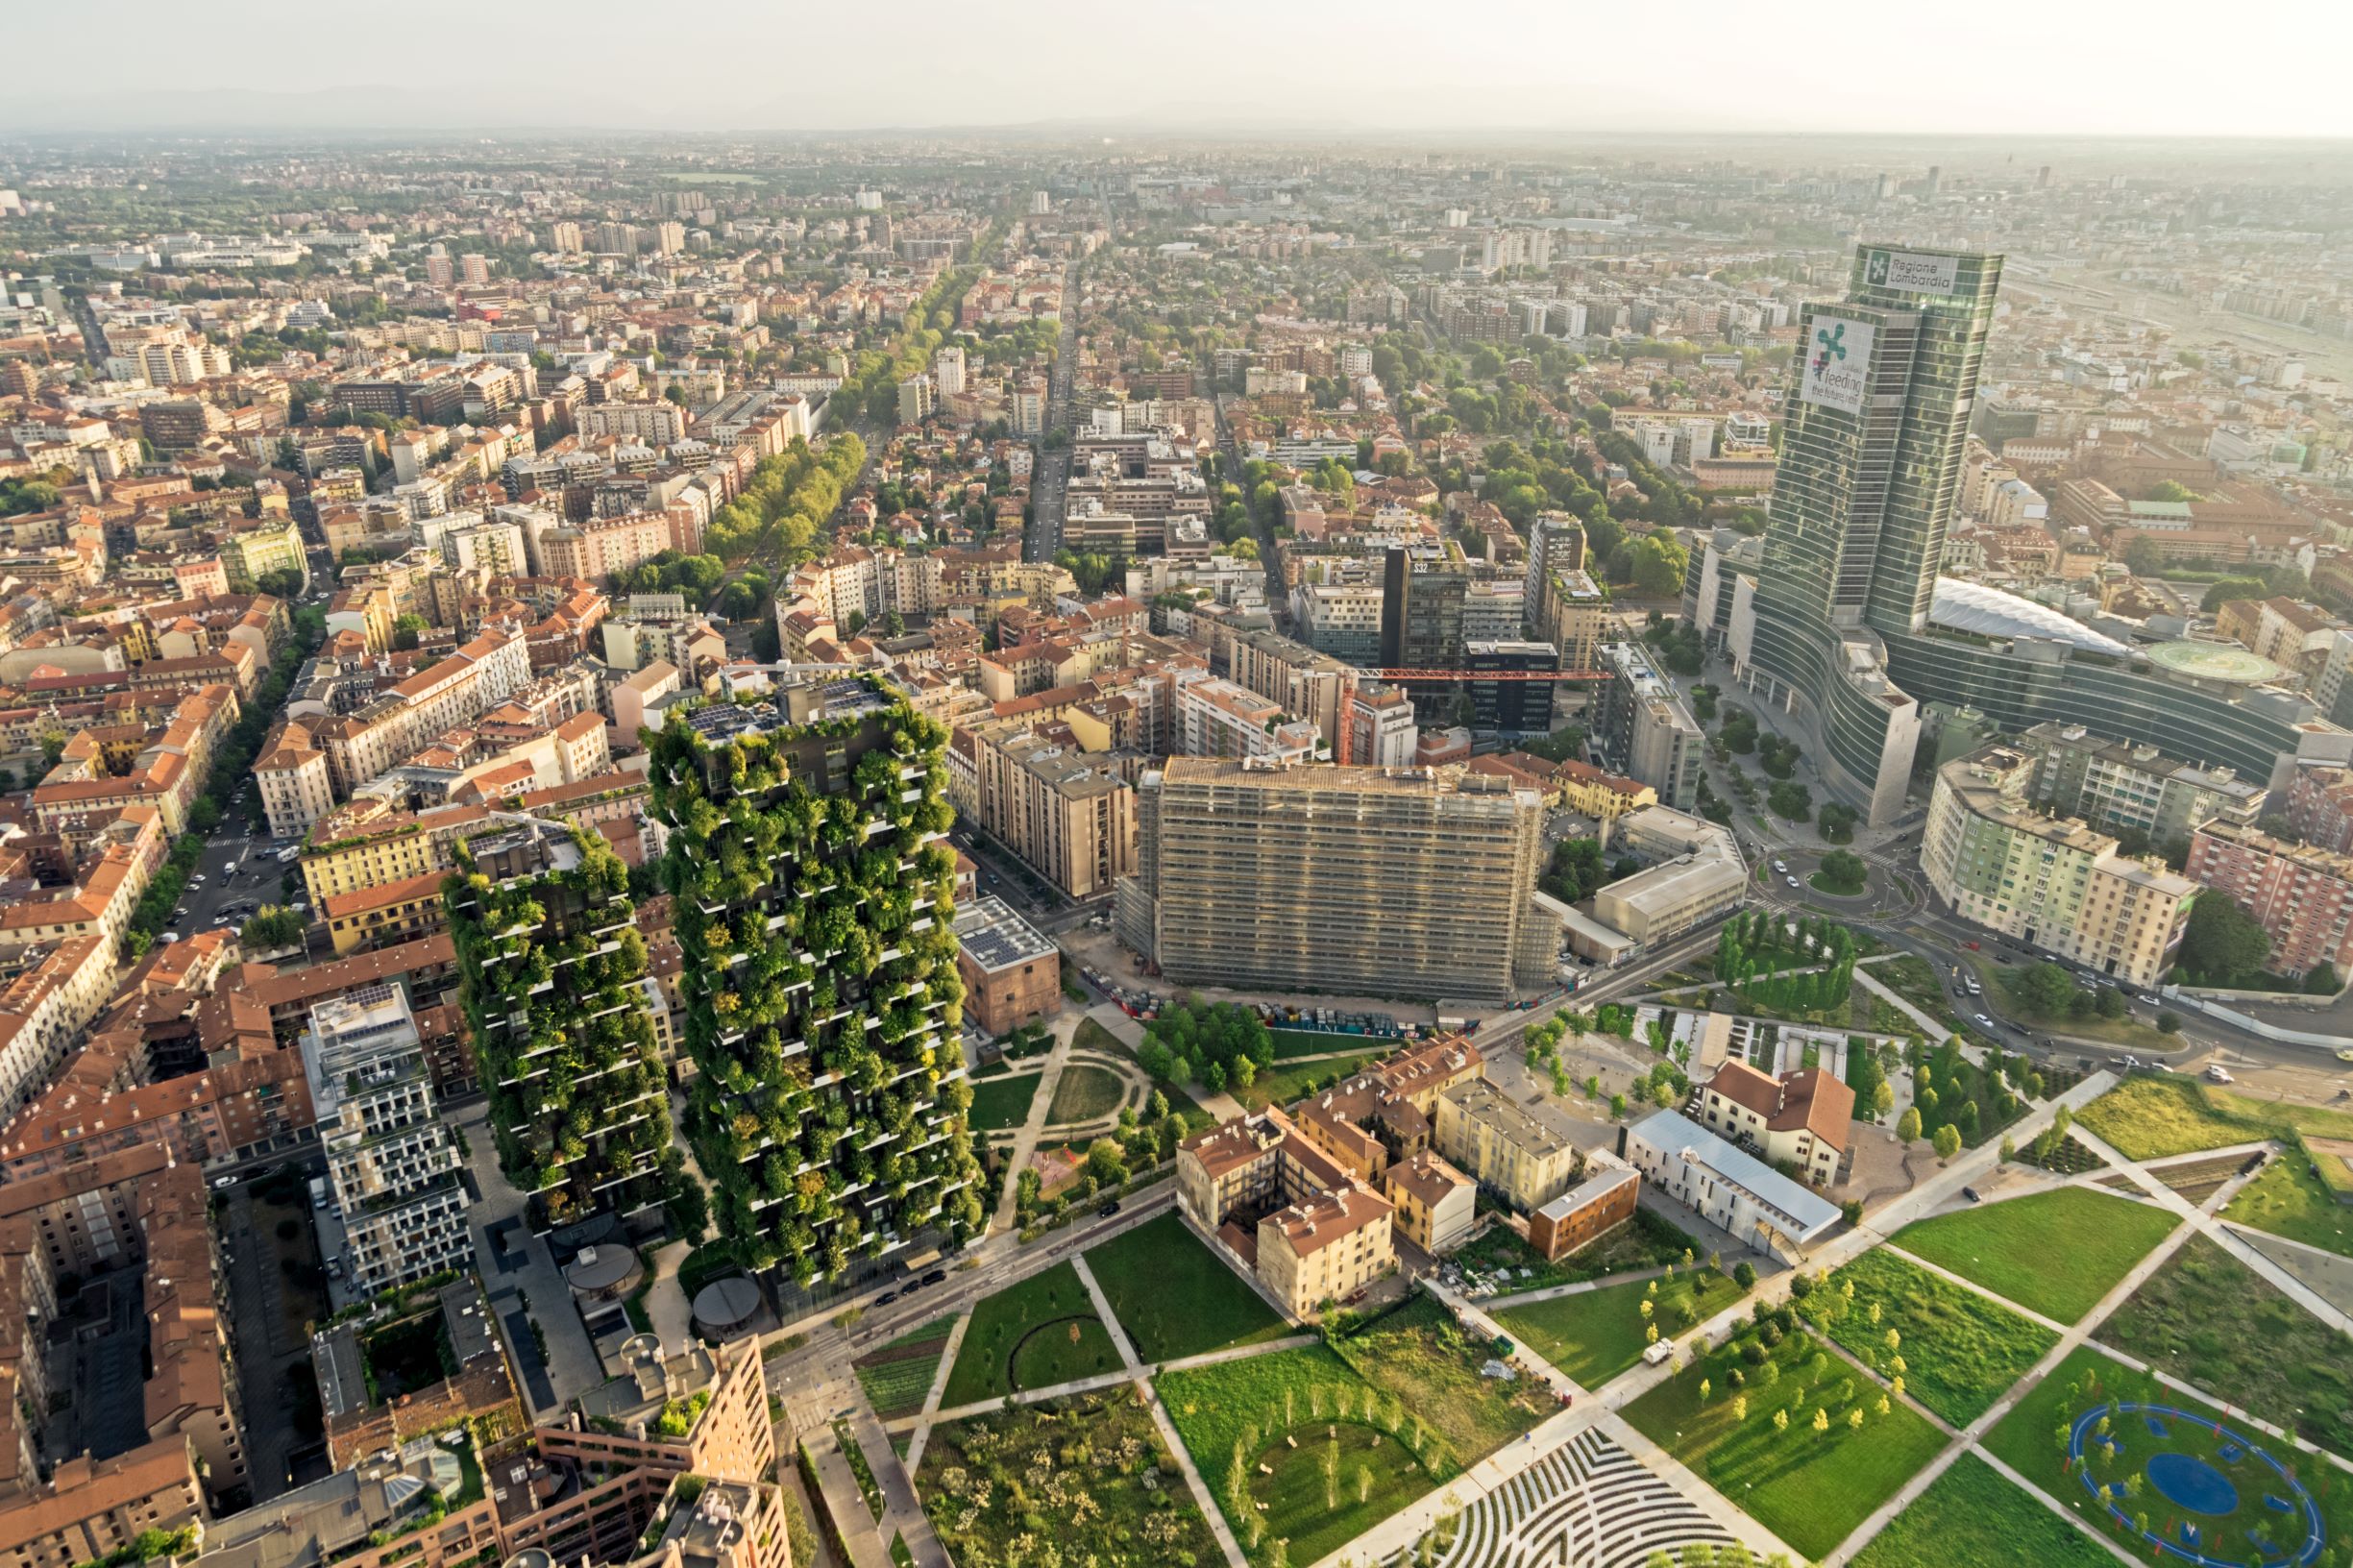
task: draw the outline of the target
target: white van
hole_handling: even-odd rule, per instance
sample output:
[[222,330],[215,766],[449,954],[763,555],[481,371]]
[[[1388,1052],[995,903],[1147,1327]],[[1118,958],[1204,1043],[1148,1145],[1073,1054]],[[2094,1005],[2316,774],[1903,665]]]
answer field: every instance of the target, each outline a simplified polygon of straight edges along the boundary
[[1646,1365],[1656,1365],[1664,1363],[1674,1356],[1676,1347],[1672,1339],[1662,1337],[1651,1343],[1643,1352],[1642,1360]]

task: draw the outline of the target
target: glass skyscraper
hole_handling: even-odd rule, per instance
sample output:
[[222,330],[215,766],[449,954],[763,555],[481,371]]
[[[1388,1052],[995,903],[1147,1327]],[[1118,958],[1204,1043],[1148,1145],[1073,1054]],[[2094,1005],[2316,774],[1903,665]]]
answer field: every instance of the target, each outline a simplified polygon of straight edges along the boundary
[[1882,825],[1901,812],[1920,731],[1923,701],[1973,706],[2008,730],[2053,719],[2083,724],[2105,739],[2146,740],[2186,760],[2233,767],[2251,780],[2267,781],[2279,757],[2318,740],[2310,702],[2277,690],[2226,690],[2168,678],[2129,648],[2103,650],[2025,629],[2000,635],[1931,624],[1941,559],[2002,265],[1999,256],[1866,245],[1855,254],[1846,299],[1806,306],[1787,394],[1782,450],[1753,592],[1736,592],[1727,640],[1742,683],[1794,717],[1825,779]]
[[1925,627],[1956,487],[1970,411],[2001,269],[2000,257],[1864,246],[1855,256],[1847,299],[1806,306],[1787,400],[1782,449],[1754,600],[1754,629],[1742,677],[1814,731],[1816,760],[1830,783],[1867,802],[1871,821],[1883,822],[1900,811],[1919,729],[1918,702],[1889,677],[1884,634],[1912,634]]

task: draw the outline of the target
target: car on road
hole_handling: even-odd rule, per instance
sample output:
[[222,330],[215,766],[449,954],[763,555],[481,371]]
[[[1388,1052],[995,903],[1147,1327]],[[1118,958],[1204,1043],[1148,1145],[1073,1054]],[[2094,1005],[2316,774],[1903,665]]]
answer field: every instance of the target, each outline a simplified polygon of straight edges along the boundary
[[1798,889],[1800,885],[1799,879],[1793,875],[1787,875],[1784,879],[1788,887],[1792,889]]
[[1981,1028],[1990,1030],[1994,1027],[1993,1020],[1986,1015],[1981,1013],[1973,1016],[1973,1021]]
[[2211,1082],[2226,1085],[2234,1081],[2232,1074],[2218,1063],[2207,1066],[2203,1075]]
[[939,1269],[934,1269],[923,1275],[919,1283],[923,1286],[931,1286],[944,1282],[946,1278],[946,1270]]
[[884,1292],[876,1298],[873,1304],[874,1308],[878,1309],[892,1304],[898,1299],[899,1293],[896,1289]]
[[1098,1217],[1108,1218],[1117,1215],[1121,1210],[1121,1203],[1115,1198],[1100,1206],[1097,1212]]
[[1772,864],[1774,871],[1777,874],[1787,874],[1787,867],[1784,861],[1780,859],[1775,859]]
[[2353,1063],[2353,1048],[2337,1050],[2336,1055],[2338,1060],[2348,1063]]
[[1981,1194],[1973,1186],[1965,1186],[1962,1191],[1963,1197],[1970,1203],[1979,1203],[1983,1201]]
[[211,1183],[211,1187],[216,1190],[223,1190],[236,1186],[237,1178],[233,1175],[225,1174],[214,1178]]
[[1964,947],[1972,951],[1981,950],[1979,943],[1973,940],[1970,940],[1963,943]]

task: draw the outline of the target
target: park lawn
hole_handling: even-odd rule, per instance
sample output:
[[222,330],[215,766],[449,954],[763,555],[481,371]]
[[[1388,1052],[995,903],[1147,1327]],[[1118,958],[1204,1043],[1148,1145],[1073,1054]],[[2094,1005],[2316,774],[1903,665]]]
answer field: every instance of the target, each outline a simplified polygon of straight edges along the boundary
[[972,1080],[973,1096],[968,1115],[970,1128],[976,1133],[1013,1130],[1024,1125],[1042,1079],[1042,1072],[1001,1074]]
[[2241,1191],[2222,1212],[2223,1218],[2333,1253],[2353,1258],[2353,1207],[2339,1202],[2327,1186],[2310,1172],[2306,1152],[2293,1146]]
[[[1984,1436],[1983,1446],[2099,1533],[2115,1538],[2080,1479],[2067,1471],[2068,1453],[2057,1440],[2057,1431],[2095,1404],[2108,1401],[2150,1403],[2187,1411],[2200,1419],[2228,1425],[2230,1418],[2204,1402],[2124,1365],[2087,1344],[2071,1353]],[[2328,1539],[2333,1546],[2353,1536],[2353,1484],[2319,1460],[2301,1459],[2276,1438],[2243,1425],[2240,1433],[2295,1468],[2320,1508]],[[2259,1514],[2264,1488],[2242,1478],[2240,1518]],[[2173,1430],[2185,1436],[2176,1446],[2206,1458],[2204,1435],[2176,1423]],[[2126,1453],[2147,1440],[2135,1427],[2139,1416],[2124,1416]],[[2226,1522],[2219,1546],[2244,1551]],[[2129,1510],[2165,1507],[2161,1499],[2125,1505]],[[2070,1392],[2079,1381],[2087,1379],[2080,1400]],[[2128,1466],[2120,1465],[2114,1475],[2120,1480]]]
[[[2057,1334],[1884,1249],[1871,1251],[1836,1271],[1801,1305],[1803,1314],[1831,1338],[1874,1370],[1892,1375],[1886,1333],[1897,1332],[1907,1393],[1955,1428],[1966,1426],[1988,1409],[2057,1342]],[[1875,1324],[1869,1313],[1875,1304],[1881,1311]],[[1843,1290],[1850,1283],[1855,1289],[1851,1301]]]
[[1892,1237],[1898,1246],[2047,1318],[2071,1325],[2083,1316],[2145,1256],[2182,1221],[2169,1211],[2079,1187],[2065,1187],[2015,1199],[1974,1207],[1915,1222]]
[[[1753,1329],[1696,1361],[1624,1409],[1625,1417],[1808,1560],[1827,1555],[1942,1449],[1948,1439],[1932,1423],[1902,1402],[1890,1400],[1886,1414],[1877,1413],[1885,1390],[1814,1342],[1802,1327],[1766,1354],[1780,1375],[1770,1381],[1763,1366],[1746,1366],[1739,1347],[1758,1342]],[[1817,1409],[1828,1416],[1828,1430],[1816,1433],[1812,1424]],[[1775,1412],[1787,1412],[1787,1430],[1775,1430]],[[1746,1376],[1745,1389],[1731,1384],[1735,1370]],[[1746,1397],[1746,1417],[1736,1414],[1735,1401]],[[1864,1414],[1859,1427],[1849,1424],[1851,1410]],[[1699,1390],[1703,1380],[1712,1385],[1704,1402]]]
[[2096,1542],[2057,1516],[1973,1454],[1965,1453],[1850,1562],[1851,1568],[2112,1568],[2116,1560]]
[[[1549,1262],[1517,1233],[1499,1220],[1454,1254],[1452,1260],[1467,1270],[1498,1280],[1499,1293],[1508,1294],[1582,1282],[1628,1271],[1691,1263],[1698,1260],[1697,1241],[1671,1222],[1646,1209],[1637,1209],[1632,1219],[1558,1260]],[[1505,1269],[1512,1271],[1507,1283],[1499,1279]]]
[[[1268,1568],[1275,1539],[1285,1539],[1290,1564],[1313,1563],[1458,1473],[1466,1461],[1407,1401],[1381,1398],[1326,1344],[1161,1374],[1154,1384],[1173,1423],[1254,1565]],[[1344,1446],[1339,1508],[1328,1511],[1314,1448],[1334,1426],[1352,1433]],[[1374,1473],[1375,1483],[1362,1502],[1356,1495],[1354,1465],[1370,1460],[1374,1432],[1395,1455]],[[1261,1463],[1276,1472],[1271,1478],[1259,1473]],[[1304,1469],[1306,1480],[1290,1475],[1295,1465]],[[1284,1440],[1295,1434],[1297,1450]]]
[[[1057,1544],[1066,1562],[1218,1562],[1218,1547],[1137,1389],[1121,1387],[979,1414],[933,1428],[918,1482],[918,1492],[953,1561],[975,1564],[1031,1560],[1016,1541],[1031,1534]],[[995,1482],[999,1477],[1023,1478],[1018,1487]]]
[[[1136,1052],[1093,1017],[1083,1017],[1077,1026],[1071,1043],[1072,1051],[1093,1051],[1140,1064]],[[1217,1120],[1185,1086],[1154,1078],[1152,1086],[1166,1096],[1172,1109],[1186,1115],[1189,1131],[1198,1132],[1215,1124]]]
[[2353,1458],[2353,1339],[2318,1321],[2279,1289],[2203,1236],[2193,1237],[2097,1330],[2097,1338],[2223,1401]]
[[2086,1106],[2073,1119],[2131,1160],[2148,1160],[2245,1143],[2267,1136],[2264,1131],[2243,1126],[2215,1114],[2198,1085],[2177,1075],[2135,1074]]
[[[1071,1265],[1066,1261],[985,1298],[975,1306],[943,1396],[943,1407],[951,1409],[1069,1379],[1117,1370],[1122,1364]],[[1079,1339],[1073,1343],[1065,1328],[1069,1323],[1079,1327]]]
[[1526,1376],[1510,1384],[1482,1376],[1481,1368],[1493,1354],[1490,1340],[1465,1335],[1448,1310],[1433,1296],[1420,1293],[1356,1331],[1330,1342],[1335,1350],[1365,1381],[1429,1423],[1466,1465],[1526,1431],[1553,1409],[1553,1398]]
[[1156,1363],[1284,1336],[1289,1327],[1247,1284],[1195,1237],[1173,1210],[1100,1244],[1084,1255],[1089,1267],[1141,1360]]
[[[1871,965],[1866,971],[1886,988],[1940,1022],[1948,1035],[1961,1033],[1962,1023],[1941,984],[1937,973],[1927,961],[1915,955],[1907,954],[1888,962]],[[1918,1027],[1912,1023],[1905,1033]]]
[[1385,1048],[1363,1050],[1323,1060],[1281,1063],[1258,1072],[1248,1087],[1229,1087],[1230,1093],[1248,1110],[1255,1111],[1276,1104],[1287,1104],[1306,1096],[1312,1087],[1320,1087],[1339,1078],[1350,1076],[1390,1053]]
[[[1649,1342],[1646,1331],[1654,1324],[1661,1335],[1675,1338],[1740,1298],[1742,1292],[1726,1275],[1703,1268],[1685,1271],[1671,1280],[1633,1281],[1492,1312],[1505,1329],[1523,1338],[1539,1355],[1583,1387],[1596,1389],[1637,1363]],[[1654,1307],[1647,1319],[1639,1310],[1646,1301]]]
[[1055,1127],[1101,1120],[1116,1113],[1127,1091],[1127,1081],[1112,1069],[1091,1063],[1075,1062],[1066,1065],[1048,1110],[1046,1125]]

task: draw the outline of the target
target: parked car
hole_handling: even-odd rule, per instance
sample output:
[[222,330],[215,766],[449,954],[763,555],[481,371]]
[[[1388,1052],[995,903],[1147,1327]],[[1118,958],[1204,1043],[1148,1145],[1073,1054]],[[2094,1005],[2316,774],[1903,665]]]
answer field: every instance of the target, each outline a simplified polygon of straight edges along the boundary
[[934,1269],[923,1275],[919,1284],[923,1286],[931,1286],[944,1282],[946,1278],[946,1270],[939,1269]]
[[1961,1193],[1967,1201],[1973,1204],[1982,1202],[1982,1195],[1972,1186],[1965,1186]]
[[895,1289],[886,1291],[877,1297],[873,1303],[873,1307],[877,1309],[893,1304],[898,1299],[899,1292]]
[[2211,1082],[2227,1085],[2234,1081],[2232,1074],[2219,1065],[2216,1064],[2207,1066],[2204,1075]]
[[1120,1201],[1115,1198],[1102,1205],[1097,1212],[1098,1217],[1108,1218],[1117,1215],[1121,1211]]

